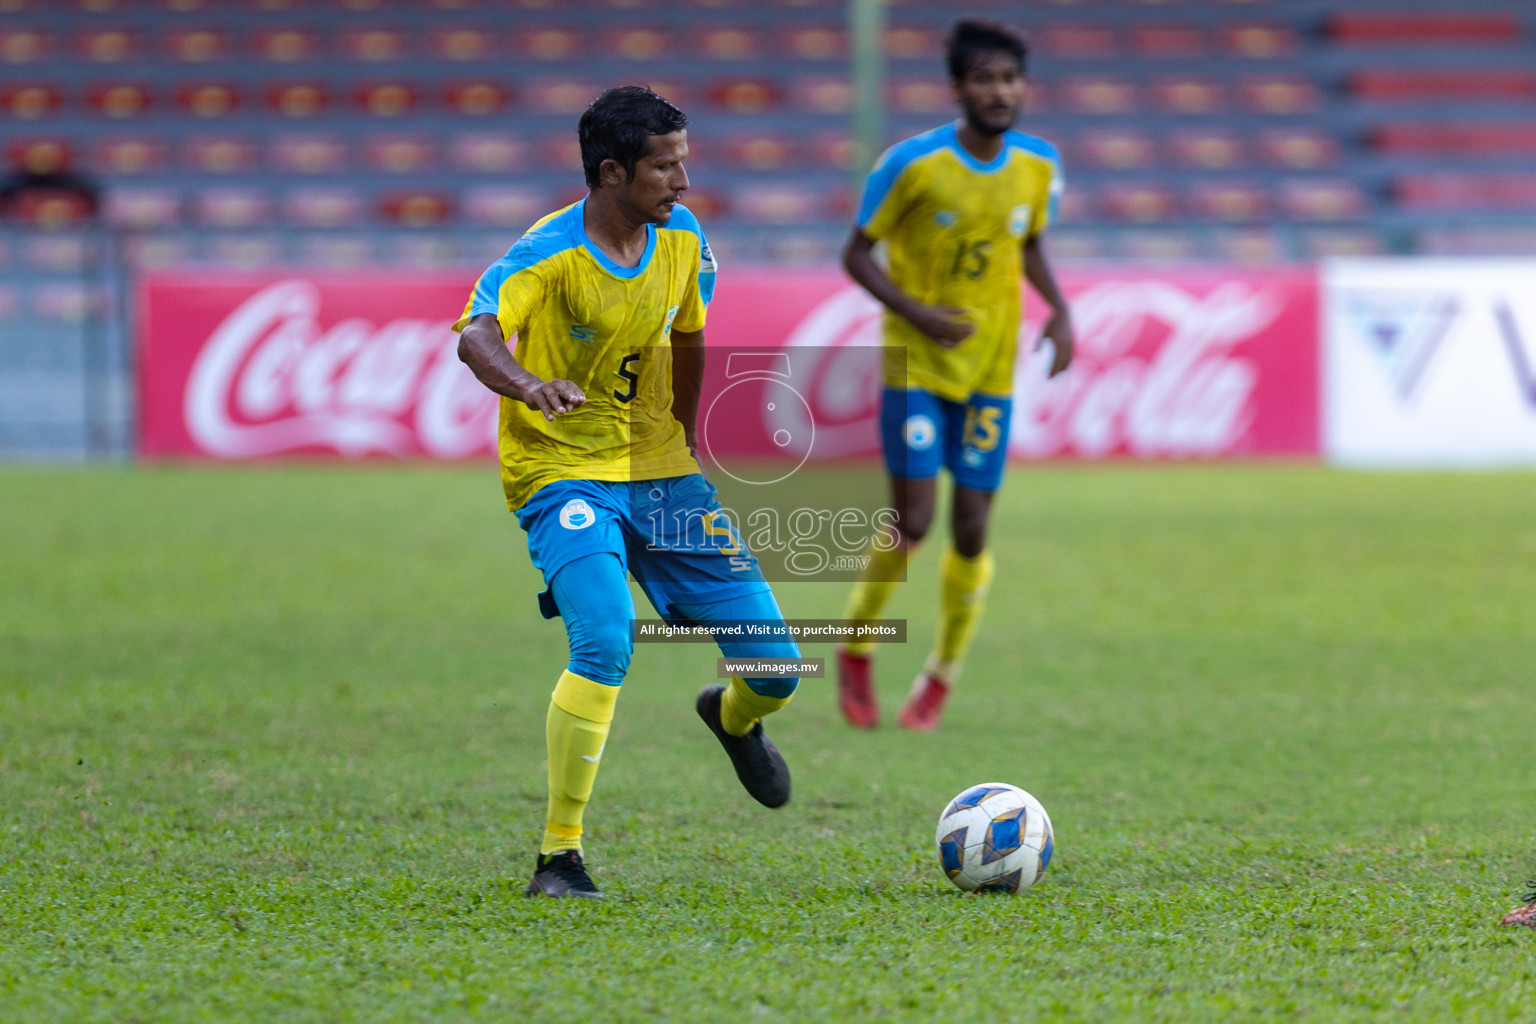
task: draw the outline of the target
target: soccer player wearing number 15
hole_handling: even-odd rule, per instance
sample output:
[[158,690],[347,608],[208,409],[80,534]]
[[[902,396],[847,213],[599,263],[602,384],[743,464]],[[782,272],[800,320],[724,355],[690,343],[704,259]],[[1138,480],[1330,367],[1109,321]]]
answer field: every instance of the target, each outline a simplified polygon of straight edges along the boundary
[[[942,464],[953,475],[952,541],[941,557],[941,613],[935,647],[897,719],[904,728],[933,730],[972,637],[994,569],[985,541],[992,496],[1000,485],[1006,457],[1013,377],[1021,313],[1021,272],[1053,309],[1042,338],[1053,342],[1052,376],[1068,368],[1073,352],[1073,327],[1040,243],[1063,185],[1057,151],[1048,142],[1011,130],[1024,99],[1026,44],[1015,32],[995,23],[965,18],[954,24],[947,39],[947,64],[962,119],[899,143],[883,155],[869,177],[843,262],[850,275],[884,305],[885,376],[881,415],[882,441],[897,519],[897,544],[871,544],[869,561],[849,600],[846,617],[859,623],[877,618],[935,515],[937,474]],[[850,725],[872,729],[878,721],[869,644],[850,644],[838,652],[839,704]],[[872,248],[882,239],[888,244],[889,270],[876,261]]]
[[[499,430],[501,474],[507,501],[528,536],[529,553],[548,586],[538,599],[544,616],[564,619],[571,656],[552,693],[546,720],[549,811],[528,895],[599,897],[582,857],[583,819],[632,651],[630,572],[663,619],[708,627],[755,619],[771,627],[756,640],[720,640],[726,657],[799,659],[772,592],[696,463],[694,432],[703,368],[703,328],[717,268],[698,221],[679,201],[688,186],[686,116],[650,90],[632,86],[607,90],[583,113],[578,128],[588,196],[538,222],[480,278],[458,323],[460,356],[484,385],[501,396]],[[724,747],[749,794],[768,807],[782,806],[790,797],[790,775],[783,759],[764,734],[760,719],[788,703],[797,678],[730,679],[730,686],[705,686],[695,710]],[[526,668],[514,642],[508,658]]]

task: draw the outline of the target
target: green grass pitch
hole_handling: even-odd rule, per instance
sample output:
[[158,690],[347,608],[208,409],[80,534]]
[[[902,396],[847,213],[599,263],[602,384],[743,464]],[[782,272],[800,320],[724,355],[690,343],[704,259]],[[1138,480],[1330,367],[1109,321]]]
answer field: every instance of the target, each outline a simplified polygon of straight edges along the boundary
[[[0,1021],[495,1021],[1522,1020],[1536,1007],[1536,933],[1496,926],[1536,867],[1536,475],[1359,475],[1296,466],[1051,468],[1013,472],[1000,499],[993,538],[1001,571],[972,657],[939,734],[853,733],[837,719],[829,681],[810,681],[770,728],[795,770],[795,800],[779,813],[752,804],[691,706],[715,659],[707,646],[639,647],[588,815],[588,855],[610,899],[600,905],[522,897],[543,812],[543,722],[548,692],[565,659],[562,630],[538,618],[522,532],[502,507],[493,467],[284,467],[274,469],[0,470]],[[966,784],[997,779],[1022,785],[1044,800],[1057,825],[1057,859],[1038,887],[1018,897],[964,896],[941,877],[931,848],[937,812]],[[925,654],[934,616],[936,545],[928,545],[890,614],[910,618],[914,643],[881,652],[879,677],[889,718]],[[788,615],[837,615],[843,586],[780,587]]]

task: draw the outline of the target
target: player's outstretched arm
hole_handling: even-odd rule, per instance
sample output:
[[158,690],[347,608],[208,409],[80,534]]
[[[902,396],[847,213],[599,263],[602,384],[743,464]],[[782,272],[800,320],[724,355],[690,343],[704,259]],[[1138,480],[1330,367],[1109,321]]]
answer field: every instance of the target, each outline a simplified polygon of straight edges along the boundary
[[528,371],[517,362],[508,347],[496,314],[484,313],[473,318],[460,334],[458,355],[482,384],[495,393],[522,402],[551,421],[559,414],[569,413],[587,400],[581,389],[571,381],[559,379],[544,381]]
[[1029,283],[1052,308],[1052,313],[1043,330],[1037,349],[1049,339],[1053,347],[1054,355],[1049,375],[1053,377],[1067,369],[1073,358],[1075,347],[1075,337],[1068,306],[1056,283],[1041,242],[1040,236],[1036,234],[1026,239],[1023,246],[1025,275]]
[[687,444],[697,459],[698,446],[696,431],[696,422],[705,365],[704,334],[702,330],[690,332],[674,330],[671,334],[671,344],[673,351],[673,394],[672,413],[682,426]]
[[887,308],[908,321],[928,338],[943,347],[954,347],[973,333],[976,326],[962,318],[965,310],[947,306],[929,306],[914,299],[899,288],[873,256],[874,241],[856,226],[851,233],[843,253],[843,264],[849,275]]

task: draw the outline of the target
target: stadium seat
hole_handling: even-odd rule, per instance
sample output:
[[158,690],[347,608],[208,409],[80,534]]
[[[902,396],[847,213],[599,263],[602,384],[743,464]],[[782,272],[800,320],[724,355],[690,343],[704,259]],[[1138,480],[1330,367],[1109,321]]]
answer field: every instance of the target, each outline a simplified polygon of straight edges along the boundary
[[280,82],[269,85],[266,96],[268,108],[283,116],[296,119],[312,117],[324,113],[329,105],[329,93],[325,85],[313,82]]
[[782,89],[776,82],[763,78],[732,78],[717,80],[710,85],[707,95],[714,105],[727,112],[739,115],[757,114],[779,106],[783,97]]
[[426,135],[389,133],[372,135],[364,139],[361,150],[365,167],[372,171],[393,174],[428,173],[436,169],[438,155],[437,146],[432,137]]
[[1522,35],[1519,17],[1511,12],[1496,11],[1444,13],[1421,11],[1336,13],[1327,21],[1327,33],[1333,41],[1345,44],[1428,45],[1506,44],[1518,41]]
[[197,82],[183,84],[177,88],[176,97],[178,107],[188,115],[199,118],[212,119],[230,116],[238,110],[241,98],[238,86],[232,83]]
[[1252,182],[1226,181],[1197,181],[1190,185],[1188,209],[1196,216],[1206,219],[1233,222],[1252,222],[1267,219],[1272,211],[1269,193],[1263,186]]
[[275,170],[289,174],[338,174],[348,169],[348,155],[346,143],[334,133],[288,133],[274,136],[268,143],[267,165]]
[[1136,89],[1133,85],[1123,79],[1101,76],[1076,76],[1064,80],[1057,94],[1070,112],[1080,114],[1103,115],[1122,115],[1134,112],[1137,107]]
[[375,117],[387,118],[402,116],[410,113],[416,108],[419,96],[416,86],[412,83],[400,81],[362,82],[355,87],[354,98],[358,110]]
[[840,60],[847,56],[848,49],[847,34],[840,26],[828,24],[788,26],[780,31],[775,49],[784,56],[797,60],[820,61]]
[[1073,157],[1091,167],[1112,170],[1148,169],[1156,164],[1155,146],[1150,135],[1141,131],[1126,129],[1105,129],[1084,132],[1078,139],[1072,153]]
[[1268,265],[1284,259],[1287,254],[1285,245],[1275,231],[1261,227],[1216,230],[1211,237],[1212,254],[1221,259],[1239,264]]
[[1214,130],[1180,130],[1171,134],[1168,143],[1168,152],[1173,162],[1184,167],[1208,170],[1226,170],[1241,166],[1246,162],[1245,146],[1243,140],[1233,132]]
[[1293,55],[1301,46],[1296,30],[1286,25],[1263,23],[1232,23],[1221,26],[1217,33],[1220,49],[1235,57],[1251,59],[1269,59]]
[[1292,219],[1306,221],[1334,221],[1363,219],[1368,212],[1369,202],[1365,194],[1358,185],[1346,179],[1328,179],[1301,178],[1282,181],[1280,187],[1280,204],[1282,211]]
[[1193,114],[1211,114],[1224,110],[1227,104],[1226,92],[1223,84],[1211,78],[1183,75],[1159,77],[1152,82],[1151,93],[1158,107],[1166,113],[1186,115]]
[[92,248],[83,237],[75,234],[43,234],[27,239],[24,245],[19,246],[15,255],[17,265],[40,269],[51,272],[72,273],[77,272],[89,266],[93,255]]
[[233,229],[263,226],[271,221],[271,198],[261,189],[225,186],[202,189],[193,196],[190,206],[190,216],[193,221],[204,226],[225,229]]
[[138,33],[121,29],[83,29],[76,33],[74,51],[79,59],[92,63],[116,63],[142,57],[142,45]]
[[1050,23],[1034,35],[1042,52],[1053,57],[1072,59],[1101,59],[1114,57],[1118,50],[1116,34],[1110,26],[1104,24],[1084,23]]
[[338,187],[311,187],[294,189],[285,196],[283,202],[283,214],[287,221],[297,226],[312,227],[338,227],[359,223],[363,217],[364,205],[361,195],[353,189]]
[[75,153],[73,145],[66,137],[14,137],[8,140],[5,147],[5,157],[12,165],[24,168],[33,173],[53,173],[71,168],[75,163]]
[[424,227],[441,225],[452,219],[455,208],[454,200],[451,194],[437,190],[419,190],[413,191],[388,193],[379,200],[378,211],[384,221],[410,227]]
[[253,36],[253,49],[256,55],[265,60],[276,63],[288,63],[311,60],[319,54],[319,42],[316,33],[306,29],[295,27],[259,29]]
[[1080,185],[1069,184],[1062,194],[1057,212],[1057,222],[1072,224],[1088,221],[1095,219],[1096,200],[1091,189]]
[[[723,191],[706,186],[696,186],[689,189],[683,201],[702,223],[707,234],[711,224],[725,217],[726,203]],[[556,204],[556,209],[576,200],[567,197],[564,202]]]
[[430,36],[429,53],[442,60],[461,62],[494,59],[497,55],[494,33],[487,29],[455,26],[455,27],[435,29]]
[[448,148],[449,163],[457,170],[474,173],[503,174],[523,169],[527,162],[527,146],[519,134],[511,132],[492,134],[477,131],[462,133],[452,139]]
[[942,52],[942,38],[940,32],[930,27],[918,25],[894,25],[886,28],[882,38],[883,53],[892,60],[918,60],[930,62],[934,60],[935,55]]
[[404,33],[396,30],[380,28],[360,28],[344,31],[340,38],[340,54],[349,59],[362,62],[384,62],[402,59],[406,53],[406,39]]
[[1316,112],[1321,106],[1321,91],[1314,81],[1297,75],[1248,76],[1241,82],[1240,91],[1245,107],[1254,112],[1275,115],[1293,115]]
[[887,89],[887,101],[892,111],[907,114],[946,114],[952,110],[954,102],[949,84],[931,75],[922,76],[894,77],[889,81]]
[[1301,233],[1302,254],[1311,259],[1324,259],[1334,257],[1379,255],[1386,251],[1380,232],[1369,228],[1330,228],[1326,229],[1311,229]]
[[243,136],[225,135],[201,135],[188,138],[183,145],[180,161],[190,171],[207,174],[241,174],[253,172],[257,166],[257,146],[252,140]]
[[17,120],[34,120],[48,117],[58,113],[63,104],[63,92],[57,85],[42,83],[11,83],[0,87],[0,107],[11,117]]
[[510,90],[500,82],[483,80],[455,82],[448,84],[442,93],[443,105],[447,110],[467,116],[482,117],[499,115],[505,111],[512,98]]
[[583,41],[580,33],[574,28],[547,26],[522,30],[513,34],[511,52],[532,60],[557,62],[574,60],[582,55]]
[[812,169],[850,171],[854,168],[857,150],[853,137],[846,131],[821,132],[810,137],[804,147],[808,167]]
[[1349,78],[1349,92],[1359,99],[1374,102],[1428,103],[1448,101],[1475,101],[1480,100],[1526,102],[1536,98],[1536,72],[1522,68],[1484,68],[1404,69],[1381,68],[1358,71]]
[[21,65],[41,62],[52,56],[55,47],[52,34],[45,31],[29,29],[0,30],[0,64],[13,65]]
[[1185,23],[1144,23],[1132,27],[1129,32],[1132,47],[1141,57],[1155,59],[1179,59],[1203,56],[1208,48],[1204,32],[1199,26]]
[[1105,186],[1100,197],[1100,209],[1110,219],[1143,223],[1159,223],[1172,219],[1180,212],[1178,200],[1172,191],[1164,185],[1153,183],[1122,183],[1116,182]]
[[472,187],[464,191],[463,208],[466,220],[476,225],[506,227],[524,231],[550,210],[542,191],[524,186],[495,185]]
[[645,84],[653,91],[686,111],[693,100],[694,91],[689,84],[682,81],[647,76]]
[[[374,264],[378,260],[373,240],[370,236],[345,234],[340,235],[328,234],[303,238],[299,243],[297,257],[303,264],[339,270],[352,270]],[[358,222],[354,219],[341,224],[324,226],[347,226]]]
[[1341,160],[1341,149],[1337,140],[1332,135],[1310,128],[1277,128],[1263,131],[1259,137],[1259,151],[1267,163],[1283,169],[1310,170],[1336,166]]
[[208,243],[207,257],[216,262],[241,267],[267,267],[282,261],[282,249],[280,241],[276,238],[257,235],[231,235],[217,234]]
[[676,42],[665,27],[644,27],[622,26],[611,29],[602,35],[599,46],[600,52],[620,59],[636,61],[655,61],[674,51]]
[[1122,232],[1118,239],[1117,254],[1120,258],[1140,263],[1151,264],[1185,263],[1195,259],[1201,254],[1201,247],[1196,237],[1188,231],[1163,229],[1154,231],[1140,230]]
[[745,185],[735,190],[730,207],[731,218],[749,223],[768,224],[794,224],[809,223],[817,218],[821,199],[816,189],[769,180]]
[[89,106],[100,115],[117,120],[136,118],[148,113],[153,103],[149,88],[141,83],[130,83],[116,82],[98,84],[88,87],[86,95]]
[[1394,195],[1405,208],[1416,210],[1528,210],[1536,206],[1536,173],[1524,172],[1478,174],[1462,172],[1440,172],[1401,175],[1393,182]]
[[574,131],[563,130],[544,135],[539,141],[536,155],[539,165],[549,170],[580,174],[583,168],[579,140]]
[[219,29],[199,28],[174,28],[169,30],[162,39],[161,52],[170,59],[187,63],[208,63],[225,60],[229,57],[231,48],[228,35]]
[[166,167],[168,160],[167,146],[160,138],[145,136],[106,135],[94,139],[93,154],[93,166],[108,174],[129,175],[160,172]]
[[695,29],[687,39],[688,52],[696,58],[727,61],[748,59],[758,55],[757,34],[743,28],[711,26]]
[[845,114],[852,110],[854,102],[853,84],[846,76],[836,75],[800,76],[794,80],[790,89],[791,101],[796,108],[809,113],[829,115]]
[[526,105],[535,112],[547,114],[580,115],[600,92],[599,87],[587,80],[571,78],[539,78],[528,83],[524,90]]
[[739,133],[725,137],[723,149],[730,166],[742,169],[761,172],[781,171],[796,165],[797,155],[793,140],[786,136],[768,133]]
[[180,220],[182,197],[177,190],[168,188],[123,186],[108,190],[103,198],[103,217],[106,222],[116,227],[139,229],[163,228],[174,225]]
[[1523,121],[1433,122],[1388,122],[1375,125],[1368,133],[1370,144],[1383,153],[1439,155],[1451,153],[1464,158],[1470,156],[1536,156],[1536,120]]

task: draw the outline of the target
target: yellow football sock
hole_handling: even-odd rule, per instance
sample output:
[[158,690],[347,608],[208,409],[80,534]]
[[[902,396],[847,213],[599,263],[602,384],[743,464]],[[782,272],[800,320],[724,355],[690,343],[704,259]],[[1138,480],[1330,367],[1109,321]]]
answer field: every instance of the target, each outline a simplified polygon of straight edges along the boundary
[[[869,560],[853,589],[845,608],[844,619],[861,624],[877,618],[891,595],[905,576],[907,564],[916,548],[901,544],[890,550],[881,550],[874,538],[868,547]],[[871,653],[874,644],[867,641],[854,641],[843,645],[849,653],[862,656]]]
[[567,671],[561,675],[552,694],[546,724],[549,790],[548,819],[540,850],[542,854],[581,849],[582,820],[607,739],[620,686],[607,686]]
[[933,652],[927,664],[927,671],[947,682],[953,682],[972,639],[983,610],[985,594],[994,575],[994,562],[990,551],[984,551],[973,558],[964,558],[950,546],[946,546],[941,558],[941,603],[939,627]]
[[745,736],[760,718],[781,708],[788,703],[793,695],[780,698],[761,695],[754,692],[742,678],[733,677],[722,697],[721,712],[721,723],[726,732],[735,736]]

